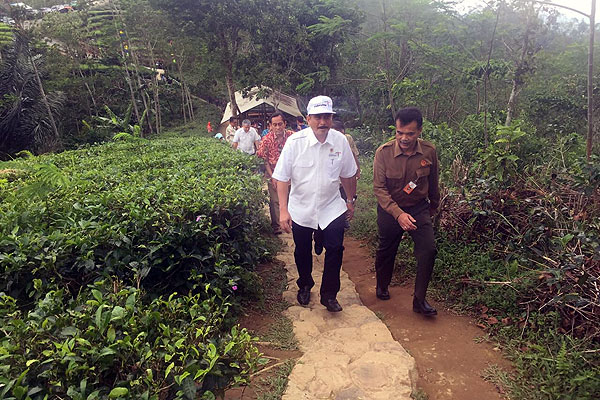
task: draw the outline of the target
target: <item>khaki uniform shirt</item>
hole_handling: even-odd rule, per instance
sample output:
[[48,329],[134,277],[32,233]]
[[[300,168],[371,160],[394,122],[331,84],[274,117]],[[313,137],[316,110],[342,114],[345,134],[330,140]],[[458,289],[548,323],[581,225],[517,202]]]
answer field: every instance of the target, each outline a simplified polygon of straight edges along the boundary
[[350,134],[345,134],[346,137],[350,146],[352,152],[354,156],[358,157],[359,155],[359,151],[353,138]]
[[[416,152],[410,156],[404,154],[395,140],[386,143],[378,148],[376,152],[373,166],[374,170],[374,193],[380,206],[396,219],[403,213],[402,207],[413,206],[429,198],[431,212],[436,211],[439,205],[439,168],[437,155],[435,147],[430,143],[419,138],[416,145]],[[417,185],[409,195],[404,189],[411,181]]]

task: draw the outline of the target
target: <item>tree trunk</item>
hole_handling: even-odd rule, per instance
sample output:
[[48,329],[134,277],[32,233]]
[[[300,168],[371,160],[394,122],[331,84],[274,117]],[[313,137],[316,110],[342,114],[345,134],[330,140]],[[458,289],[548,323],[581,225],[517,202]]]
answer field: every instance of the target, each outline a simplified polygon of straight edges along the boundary
[[152,66],[153,75],[152,76],[152,83],[153,87],[152,87],[154,102],[155,120],[156,126],[156,130],[157,134],[160,134],[162,126],[160,107],[159,94],[159,83],[156,75],[156,63],[153,52],[153,48],[152,44],[148,41],[148,47],[150,51]]
[[535,16],[534,3],[531,3],[531,7],[527,13],[527,19],[525,33],[523,39],[522,47],[520,56],[516,66],[512,81],[512,87],[507,106],[507,114],[505,122],[505,126],[509,126],[511,124],[517,99],[521,89],[524,84],[524,75],[528,72],[527,64],[527,60],[530,47],[530,41],[529,39],[532,33],[532,26]]
[[232,115],[236,118],[240,113],[240,111],[236,101],[235,94],[235,87],[233,79],[233,67],[231,62],[228,62],[226,66],[226,83],[230,100]]
[[46,108],[51,125],[53,130],[55,143],[58,143],[59,139],[59,134],[49,102],[45,93],[39,72],[35,63],[35,61],[31,55],[29,48],[27,43],[27,50],[30,61],[32,65],[43,102]]
[[588,67],[588,83],[587,94],[588,112],[587,114],[588,124],[586,146],[586,157],[587,161],[591,160],[592,149],[593,145],[593,123],[594,113],[593,90],[593,74],[594,68],[593,64],[594,50],[595,22],[596,4],[596,0],[592,0],[592,8],[590,16],[590,33]]
[[98,110],[94,95],[91,89],[86,81],[80,66],[78,66],[78,71],[82,79],[87,90],[93,105],[95,115],[98,115]]

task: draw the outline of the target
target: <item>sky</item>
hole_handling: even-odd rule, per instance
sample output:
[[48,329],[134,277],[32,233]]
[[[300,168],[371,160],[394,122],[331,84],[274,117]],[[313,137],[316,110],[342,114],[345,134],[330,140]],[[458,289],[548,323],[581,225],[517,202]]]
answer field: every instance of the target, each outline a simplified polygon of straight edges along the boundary
[[[553,3],[570,7],[588,14],[591,12],[591,8],[592,0],[554,0]],[[467,10],[470,8],[485,4],[483,0],[454,0],[458,2],[461,1],[461,4],[456,7],[460,10],[461,8]],[[579,14],[557,7],[558,11],[567,18],[588,19]],[[596,23],[600,22],[600,0],[598,0],[596,7]]]

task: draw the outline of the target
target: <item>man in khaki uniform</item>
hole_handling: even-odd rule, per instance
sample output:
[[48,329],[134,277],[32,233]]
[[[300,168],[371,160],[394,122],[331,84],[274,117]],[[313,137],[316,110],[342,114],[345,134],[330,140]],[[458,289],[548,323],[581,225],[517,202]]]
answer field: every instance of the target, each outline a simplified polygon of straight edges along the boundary
[[437,311],[425,299],[427,288],[430,281],[437,252],[434,237],[431,215],[436,212],[439,205],[439,189],[438,182],[439,170],[436,149],[432,144],[419,138],[422,131],[422,115],[419,109],[411,107],[400,110],[396,116],[396,138],[377,149],[374,161],[374,193],[378,201],[377,218],[379,242],[375,264],[377,280],[376,295],[379,299],[386,300],[390,298],[388,287],[391,281],[396,254],[402,235],[406,231],[410,234],[414,242],[414,254],[417,260],[417,272],[413,302],[413,311],[428,316],[436,315]]

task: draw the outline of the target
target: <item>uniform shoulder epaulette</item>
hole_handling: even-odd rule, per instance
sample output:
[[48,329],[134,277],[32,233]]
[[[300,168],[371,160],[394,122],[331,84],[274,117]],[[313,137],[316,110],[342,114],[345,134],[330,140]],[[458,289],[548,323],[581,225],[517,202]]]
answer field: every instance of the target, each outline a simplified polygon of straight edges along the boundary
[[378,147],[383,150],[384,149],[387,147],[394,146],[394,141],[395,143],[396,139],[392,140],[389,140],[391,141],[385,143],[380,146]]

